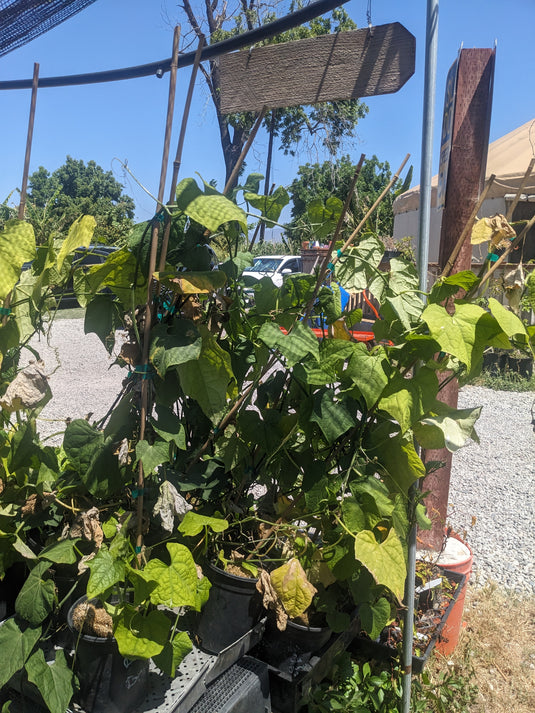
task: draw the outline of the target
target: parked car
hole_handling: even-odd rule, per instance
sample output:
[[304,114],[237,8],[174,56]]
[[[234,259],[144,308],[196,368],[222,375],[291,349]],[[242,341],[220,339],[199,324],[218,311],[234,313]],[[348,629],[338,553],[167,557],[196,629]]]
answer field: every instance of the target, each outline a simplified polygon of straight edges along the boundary
[[271,256],[259,256],[254,258],[252,268],[243,272],[243,276],[253,278],[259,280],[266,276],[270,277],[274,284],[278,287],[282,286],[284,278],[287,274],[299,273],[303,271],[301,256],[285,255],[273,255]]

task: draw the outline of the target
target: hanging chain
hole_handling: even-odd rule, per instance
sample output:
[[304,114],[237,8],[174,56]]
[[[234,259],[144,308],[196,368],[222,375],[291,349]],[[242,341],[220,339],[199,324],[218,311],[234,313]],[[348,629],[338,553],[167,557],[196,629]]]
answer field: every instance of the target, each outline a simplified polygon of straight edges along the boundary
[[368,25],[368,28],[371,29],[372,27],[372,17],[371,13],[372,7],[372,0],[368,0],[367,5],[366,17]]

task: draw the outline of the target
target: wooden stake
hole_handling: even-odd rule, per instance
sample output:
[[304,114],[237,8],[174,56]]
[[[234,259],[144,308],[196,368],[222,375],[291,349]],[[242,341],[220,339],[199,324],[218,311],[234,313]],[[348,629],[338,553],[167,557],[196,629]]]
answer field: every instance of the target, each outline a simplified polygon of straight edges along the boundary
[[[173,165],[173,172],[171,182],[169,204],[174,204],[176,200],[176,189],[178,180],[178,176],[182,160],[182,155],[185,136],[191,105],[195,82],[200,62],[201,54],[205,41],[205,36],[201,34],[199,37],[199,41],[190,78],[181,125],[175,158]],[[165,264],[168,248],[171,224],[170,216],[166,215],[162,244],[158,269],[162,272],[165,268]]]
[[[152,302],[153,284],[152,276],[155,271],[158,246],[158,237],[159,227],[156,221],[151,234],[151,248],[149,262],[149,273],[147,291],[147,301],[145,307],[145,318],[142,348],[142,367],[146,370],[142,372],[141,391],[140,426],[139,441],[143,440],[149,411],[148,376],[146,372],[149,360],[150,334],[153,316],[153,306]],[[172,66],[170,77],[166,123],[157,206],[158,211],[163,206],[165,185],[173,118],[176,87],[176,72],[178,61],[178,50],[180,34],[180,27],[175,27],[173,42]],[[136,552],[138,556],[138,564],[141,564],[141,551],[143,540],[142,532],[144,495],[143,497],[144,481],[143,464],[139,461],[137,488],[138,493],[137,502],[137,525]],[[133,320],[137,317],[132,315]]]
[[523,190],[532,172],[535,165],[535,157],[533,157],[530,162],[527,170],[519,186],[515,197],[508,210],[506,216],[507,221],[510,222],[512,219],[513,213],[520,199]]
[[36,103],[39,75],[39,64],[34,62],[34,68],[32,84],[32,89],[28,127],[25,158],[21,190],[21,196],[19,205],[18,216],[20,220],[24,219],[25,208],[31,151],[32,145]]

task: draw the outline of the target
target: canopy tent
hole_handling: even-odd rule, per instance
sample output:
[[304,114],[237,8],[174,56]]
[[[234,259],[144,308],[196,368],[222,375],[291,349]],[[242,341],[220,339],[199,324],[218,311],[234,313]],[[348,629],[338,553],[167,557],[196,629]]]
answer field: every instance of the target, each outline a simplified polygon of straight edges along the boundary
[[85,8],[96,0],[0,0],[0,57],[38,37]]
[[[486,172],[487,177],[494,173],[496,178],[488,194],[488,199],[497,198],[516,192],[525,173],[531,159],[535,154],[535,119],[532,119],[504,136],[489,144]],[[394,215],[418,210],[420,199],[420,186],[416,186],[398,197],[394,202],[393,207]],[[438,180],[438,174],[432,178],[432,206],[436,206],[436,199]],[[524,189],[524,193],[535,193],[535,175]]]
[[[479,212],[479,217],[488,217],[498,213],[505,214],[507,210],[507,201],[516,194],[531,160],[535,155],[535,118],[489,144],[486,171],[487,177],[494,173],[496,177]],[[420,186],[417,186],[397,197],[393,204],[394,222],[393,238],[395,242],[410,236],[415,243],[418,233],[420,198]],[[442,210],[436,209],[437,197],[438,174],[431,179],[431,207],[429,237],[429,261],[433,263],[438,259]],[[523,189],[524,199],[517,207],[514,214],[514,220],[529,219],[535,210],[535,174],[532,175]],[[524,259],[535,257],[535,241],[530,233],[526,242],[528,252],[524,252]],[[474,246],[473,260],[478,263],[486,253],[486,245]]]

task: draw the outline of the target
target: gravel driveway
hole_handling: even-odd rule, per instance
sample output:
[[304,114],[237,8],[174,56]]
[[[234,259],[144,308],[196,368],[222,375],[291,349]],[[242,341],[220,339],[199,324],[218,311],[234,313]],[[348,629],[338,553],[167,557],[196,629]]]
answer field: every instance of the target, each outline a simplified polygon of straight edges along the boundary
[[[482,415],[476,427],[481,444],[471,443],[454,455],[450,491],[450,522],[457,531],[467,533],[467,540],[474,553],[474,581],[482,583],[490,579],[504,586],[535,594],[535,551],[533,534],[535,530],[535,438],[531,412],[535,397],[535,393],[500,392],[479,387],[465,387],[460,391],[459,406],[464,408],[483,405]],[[109,356],[95,334],[84,335],[82,319],[60,319],[55,322],[50,341],[32,342],[44,360],[54,398],[42,412],[39,427],[43,437],[63,430],[66,417],[78,418],[92,412],[94,418],[102,417],[114,401],[126,374],[125,370],[113,365],[114,357]],[[62,439],[56,435],[49,443],[59,443]]]

